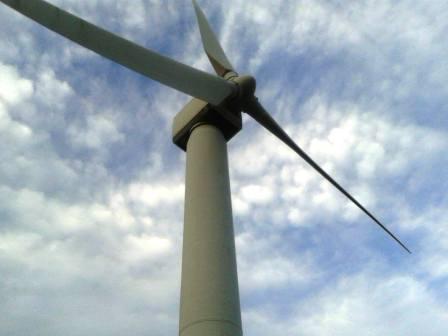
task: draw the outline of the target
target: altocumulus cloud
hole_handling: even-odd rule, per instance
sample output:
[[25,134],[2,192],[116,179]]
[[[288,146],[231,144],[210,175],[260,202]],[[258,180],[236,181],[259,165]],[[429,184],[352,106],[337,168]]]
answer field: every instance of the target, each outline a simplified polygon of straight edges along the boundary
[[[445,256],[448,251],[447,153],[448,49],[445,41],[448,6],[444,1],[310,1],[285,1],[275,5],[268,1],[230,1],[219,3],[205,0],[200,2],[220,37],[227,54],[238,70],[254,74],[258,81],[258,96],[299,144],[409,245],[415,254],[407,256],[374,225],[290,151],[249,119],[244,119],[244,130],[228,144],[244,329],[246,335],[445,335],[448,331],[448,269]],[[171,335],[177,332],[185,156],[170,143],[171,118],[187,102],[187,97],[160,86],[76,46],[1,6],[0,11],[0,240],[0,333],[7,335]],[[190,1],[53,1],[56,4],[117,33],[195,67],[212,71],[202,50]]]

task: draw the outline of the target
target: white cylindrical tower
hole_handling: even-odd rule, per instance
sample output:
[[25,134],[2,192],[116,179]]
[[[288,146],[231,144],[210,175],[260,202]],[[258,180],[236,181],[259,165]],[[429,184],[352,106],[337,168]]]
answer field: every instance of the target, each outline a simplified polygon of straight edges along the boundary
[[179,336],[242,336],[242,331],[233,224],[232,215],[226,139],[218,128],[212,125],[204,123],[193,127],[187,145],[187,158],[183,247],[180,315]]

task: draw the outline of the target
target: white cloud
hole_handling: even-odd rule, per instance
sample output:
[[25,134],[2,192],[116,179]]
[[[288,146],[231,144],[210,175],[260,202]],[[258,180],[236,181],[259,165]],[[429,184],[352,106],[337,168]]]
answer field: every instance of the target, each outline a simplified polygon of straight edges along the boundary
[[30,80],[22,78],[17,71],[15,67],[1,63],[0,64],[0,100],[6,103],[10,104],[14,104],[22,100],[24,100],[30,97],[33,91],[33,84]]
[[32,131],[28,126],[22,123],[16,121],[11,118],[6,109],[4,105],[0,103],[0,129],[2,132],[1,136],[6,144],[12,140],[21,143],[25,143],[31,139]]
[[181,202],[184,197],[184,185],[177,182],[171,183],[143,183],[137,182],[130,185],[128,191],[130,200],[136,202],[140,202],[148,206],[153,207],[163,206]]
[[38,74],[38,75],[35,87],[36,87],[36,93],[35,91],[36,98],[50,106],[52,109],[61,108],[65,108],[65,100],[68,95],[72,94],[72,89],[68,83],[56,77],[53,69],[42,69]]
[[241,188],[241,195],[244,200],[249,203],[261,204],[266,203],[272,200],[273,196],[273,192],[272,188],[269,187],[271,186],[255,185],[248,185]]
[[[394,277],[382,279],[375,283],[366,277],[346,279],[337,284],[335,290],[330,290],[308,306],[312,313],[304,318],[297,318],[296,327],[301,327],[307,335],[358,335],[361,327],[365,335],[376,335],[386,333],[391,333],[399,335],[442,335],[447,326],[446,319],[448,311],[437,300],[426,287],[411,277]],[[303,313],[303,309],[299,309],[298,314]]]
[[397,335],[443,335],[447,327],[447,310],[443,303],[437,300],[428,288],[414,278],[405,276],[385,277],[373,276],[367,273],[358,276],[346,278],[339,281],[331,281],[331,286],[319,293],[312,294],[292,311],[285,312],[281,323],[274,317],[275,313],[267,308],[251,309],[246,313],[247,322],[246,333],[255,334],[262,331],[266,335],[276,335],[280,332],[291,334],[300,333],[307,336],[320,335],[359,335],[360,331],[364,335],[392,334]]
[[125,260],[129,260],[130,262],[141,261],[150,262],[150,259],[164,257],[171,247],[171,243],[169,239],[155,236],[150,236],[146,234],[141,236],[129,235],[125,239],[124,258]]
[[109,144],[116,142],[123,141],[125,137],[117,128],[114,122],[106,116],[98,115],[87,116],[86,125],[83,127],[72,125],[69,127],[68,132],[74,144],[80,146],[85,146],[89,148],[100,149]]
[[256,230],[252,232],[247,232],[240,234],[236,237],[236,245],[238,260],[238,270],[241,290],[243,294],[248,296],[268,290],[273,290],[291,286],[295,288],[306,286],[312,281],[318,278],[320,272],[317,269],[312,256],[308,254],[295,258],[291,258],[283,249],[282,238],[278,236],[267,237],[258,235]]

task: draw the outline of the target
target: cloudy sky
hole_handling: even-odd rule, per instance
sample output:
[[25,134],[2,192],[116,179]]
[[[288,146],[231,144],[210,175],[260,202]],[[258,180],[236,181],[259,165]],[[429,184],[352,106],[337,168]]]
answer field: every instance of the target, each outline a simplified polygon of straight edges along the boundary
[[[351,1],[321,0],[303,1],[231,0],[223,2],[200,0],[232,63],[242,73],[251,73],[257,78],[259,99],[294,139],[317,161],[407,244],[414,254],[409,255],[291,151],[245,116],[243,131],[229,142],[230,169],[244,335],[349,335],[440,336],[448,334],[448,133],[448,20],[448,4],[442,0],[412,1],[382,0]],[[178,326],[185,154],[171,143],[171,119],[191,97],[167,88],[81,48],[0,5],[0,330],[1,336],[176,335]],[[203,50],[190,0],[51,0],[54,4],[134,41],[194,67],[213,72]]]

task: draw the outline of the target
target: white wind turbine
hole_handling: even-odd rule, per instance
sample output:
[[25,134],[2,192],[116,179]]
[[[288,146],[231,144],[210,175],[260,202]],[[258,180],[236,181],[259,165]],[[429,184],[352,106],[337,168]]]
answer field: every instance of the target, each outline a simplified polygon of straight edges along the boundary
[[242,335],[242,331],[233,228],[226,144],[242,127],[241,112],[248,114],[288,146],[368,216],[409,253],[409,249],[378,220],[304,152],[285,132],[261,105],[255,95],[255,79],[250,76],[239,76],[229,61],[199,6],[193,1],[205,51],[218,76],[212,75],[175,61],[100,28],[42,0],[0,0],[5,4],[61,35],[105,57],[165,85],[194,97],[173,119],[173,142],[187,153],[184,229],[180,310],[179,336],[205,336]]

